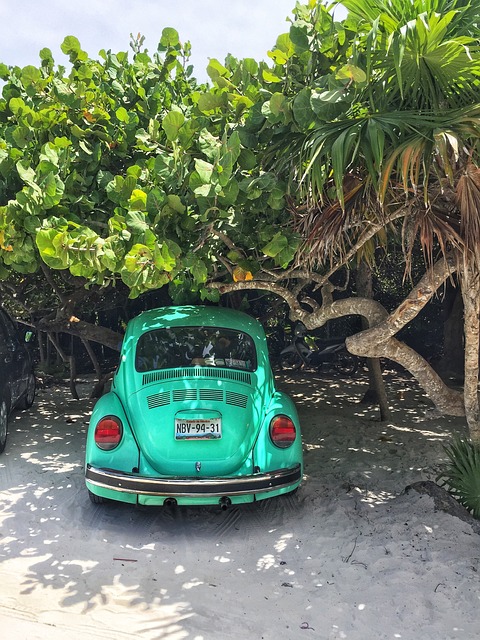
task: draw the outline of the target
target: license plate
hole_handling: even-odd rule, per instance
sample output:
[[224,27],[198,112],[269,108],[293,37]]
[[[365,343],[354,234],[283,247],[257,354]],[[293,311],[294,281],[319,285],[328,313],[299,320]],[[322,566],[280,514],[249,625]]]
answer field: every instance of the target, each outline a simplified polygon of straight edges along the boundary
[[177,419],[175,421],[175,439],[180,440],[202,440],[217,439],[221,438],[221,418],[214,418],[206,420],[196,419]]

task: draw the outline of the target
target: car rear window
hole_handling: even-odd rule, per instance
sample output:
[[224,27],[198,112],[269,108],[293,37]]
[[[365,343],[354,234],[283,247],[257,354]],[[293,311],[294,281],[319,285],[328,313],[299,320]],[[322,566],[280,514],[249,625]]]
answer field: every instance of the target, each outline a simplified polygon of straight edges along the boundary
[[225,367],[231,369],[241,369],[245,371],[254,371],[257,367],[257,360],[254,342],[248,334],[232,329],[224,329],[217,327],[173,327],[165,329],[156,329],[143,334],[138,340],[135,358],[135,366],[138,371],[152,371],[158,369],[166,369],[197,366],[206,367]]
[[137,345],[135,363],[137,371],[142,372],[161,369],[191,366],[210,366],[231,368],[249,371],[254,371],[257,366],[257,362],[255,346],[252,338],[244,332],[224,328],[197,326],[199,327],[177,327],[157,329],[143,334],[139,339]]

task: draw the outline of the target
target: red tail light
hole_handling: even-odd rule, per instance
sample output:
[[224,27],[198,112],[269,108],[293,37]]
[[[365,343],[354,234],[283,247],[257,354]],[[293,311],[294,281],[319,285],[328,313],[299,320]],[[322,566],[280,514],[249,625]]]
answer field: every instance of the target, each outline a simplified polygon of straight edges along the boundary
[[120,419],[114,416],[106,416],[97,423],[94,436],[95,442],[100,449],[108,451],[117,447],[122,437],[123,431],[123,427]]
[[296,436],[296,429],[294,423],[289,417],[282,415],[274,417],[270,424],[270,436],[273,443],[280,448],[287,448],[291,446],[295,440]]

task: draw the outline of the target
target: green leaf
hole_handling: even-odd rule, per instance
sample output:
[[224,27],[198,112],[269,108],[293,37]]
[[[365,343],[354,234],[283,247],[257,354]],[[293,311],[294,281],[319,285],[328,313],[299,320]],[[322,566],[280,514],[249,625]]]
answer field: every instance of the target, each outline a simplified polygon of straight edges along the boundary
[[195,188],[194,192],[196,196],[205,197],[209,197],[214,195],[215,193],[213,185],[209,184],[202,184],[202,185]]
[[170,252],[170,248],[167,243],[163,243],[160,247],[156,247],[154,254],[154,262],[157,269],[168,272],[171,272],[175,268],[176,264],[176,258],[174,254]]
[[176,195],[171,194],[166,197],[166,203],[163,210],[168,209],[168,212],[171,213],[175,212],[181,214],[185,213],[186,208],[182,202],[180,197]]
[[155,187],[156,188],[150,189],[147,195],[147,199],[146,208],[148,213],[152,215],[158,214],[165,200],[166,196],[163,190],[159,188]]
[[289,33],[285,33],[278,36],[276,42],[276,48],[283,52],[287,60],[293,55],[294,51],[294,46]]
[[45,61],[53,62],[53,57],[52,52],[49,48],[44,48],[40,49],[39,56],[41,60],[47,62]]
[[243,61],[243,65],[245,69],[250,75],[255,76],[258,72],[259,66],[257,62],[257,61],[252,58],[245,58]]
[[75,124],[73,124],[70,130],[73,136],[80,139],[85,137],[85,131]]
[[262,74],[263,80],[267,83],[277,83],[281,82],[282,79],[277,75],[271,71],[267,69],[263,69]]
[[126,216],[125,219],[127,226],[138,232],[144,232],[149,228],[144,214],[140,211],[129,211]]
[[289,59],[285,52],[284,52],[279,49],[275,49],[271,51],[268,51],[267,55],[274,60],[275,63],[280,65],[284,65],[288,60]]
[[146,211],[147,195],[143,190],[139,189],[134,189],[128,201],[129,205],[129,209],[135,211]]
[[30,65],[22,68],[21,78],[23,83],[27,86],[38,83],[42,80],[42,75],[39,69],[36,67]]
[[238,162],[241,167],[246,170],[252,170],[256,166],[257,162],[257,156],[249,149],[242,149],[242,150],[238,159]]
[[61,45],[61,51],[66,55],[74,54],[78,54],[81,50],[81,46],[79,40],[74,36],[66,36]]
[[54,269],[62,269],[66,267],[65,261],[57,255],[57,248],[59,244],[59,240],[64,234],[59,232],[55,229],[41,229],[37,234],[35,240],[42,259],[48,266]]
[[127,123],[129,122],[129,117],[128,112],[124,107],[120,107],[116,110],[115,114],[117,118],[120,122]]
[[294,25],[290,27],[290,32],[289,34],[291,42],[294,44],[296,52],[301,53],[310,49],[309,39],[305,29],[305,27],[301,27]]
[[138,243],[140,244],[135,244],[125,257],[125,268],[131,273],[140,270],[148,263],[152,260],[153,255],[150,249],[146,245]]
[[320,92],[316,91],[312,92],[311,99],[311,104],[314,111],[316,113],[320,112],[323,108],[325,103],[329,103],[334,104],[340,101],[345,100],[346,97],[344,88]]
[[234,205],[237,199],[239,192],[239,187],[238,182],[234,178],[230,178],[225,186],[223,187],[222,192],[218,197],[220,202],[224,207],[227,206]]
[[272,113],[277,116],[288,113],[288,102],[286,98],[283,94],[279,93],[274,93],[270,100],[270,108]]
[[162,30],[162,35],[160,40],[160,44],[165,47],[176,47],[179,43],[179,35],[176,29],[169,27],[167,27]]
[[197,173],[201,180],[202,184],[209,184],[211,181],[213,170],[214,168],[212,164],[205,161],[201,159],[195,159],[195,168]]
[[219,79],[223,77],[228,77],[230,74],[229,70],[224,66],[215,58],[211,58],[207,67],[207,73],[213,82],[218,82]]
[[18,162],[17,162],[16,166],[19,176],[23,182],[30,185],[34,185],[36,184],[35,180],[36,176],[35,171],[30,166],[28,160],[23,160]]
[[12,97],[9,102],[9,107],[13,114],[17,115],[21,114],[21,113],[25,107],[25,103],[22,98],[16,97]]
[[262,248],[262,252],[266,255],[270,257],[274,258],[282,251],[288,246],[288,239],[281,232],[277,232],[274,236],[270,242]]
[[207,300],[214,303],[218,303],[220,299],[220,293],[218,289],[210,289],[202,287],[199,291],[201,300],[203,301]]
[[303,88],[297,95],[293,103],[293,115],[300,128],[304,130],[308,129],[315,121],[315,115],[312,109],[311,102],[311,90],[308,88]]
[[350,80],[359,83],[366,82],[366,73],[360,68],[352,64],[347,64],[342,67],[337,71],[336,78]]
[[190,271],[196,283],[203,283],[207,280],[208,272],[205,263],[200,259],[195,258],[193,263],[190,268]]
[[252,180],[249,185],[248,190],[255,189],[259,189],[263,191],[270,191],[277,185],[277,180],[274,174],[269,172],[265,172],[258,177]]
[[197,105],[199,110],[203,113],[208,113],[216,110],[222,107],[225,101],[222,95],[220,95],[209,93],[202,93],[199,98]]
[[164,118],[162,122],[162,127],[166,134],[169,141],[173,141],[177,139],[179,130],[185,121],[185,116],[181,113],[177,111],[170,111]]

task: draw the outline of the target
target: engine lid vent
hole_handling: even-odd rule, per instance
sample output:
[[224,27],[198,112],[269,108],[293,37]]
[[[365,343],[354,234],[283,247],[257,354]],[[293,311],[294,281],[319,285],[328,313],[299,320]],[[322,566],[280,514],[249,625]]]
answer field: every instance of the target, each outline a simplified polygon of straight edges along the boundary
[[155,382],[179,379],[184,379],[213,378],[223,380],[230,380],[246,384],[251,385],[251,373],[237,370],[222,369],[215,367],[187,367],[189,368],[159,370],[143,374],[142,379],[142,385],[146,385]]

